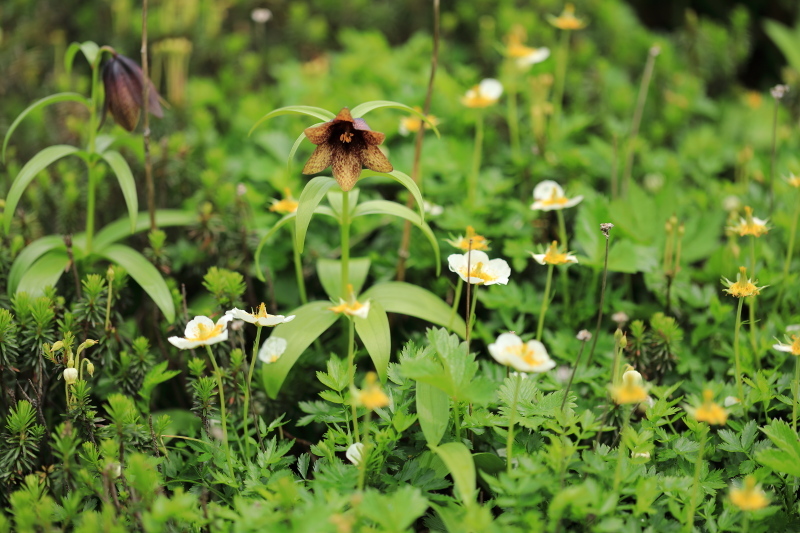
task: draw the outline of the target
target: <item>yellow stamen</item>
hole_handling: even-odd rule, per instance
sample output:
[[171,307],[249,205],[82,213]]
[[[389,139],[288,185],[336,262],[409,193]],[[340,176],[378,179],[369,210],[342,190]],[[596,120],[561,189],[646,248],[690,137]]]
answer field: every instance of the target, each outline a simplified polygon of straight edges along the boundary
[[340,135],[340,141],[347,143],[349,143],[352,141],[353,135],[351,132],[346,132]]

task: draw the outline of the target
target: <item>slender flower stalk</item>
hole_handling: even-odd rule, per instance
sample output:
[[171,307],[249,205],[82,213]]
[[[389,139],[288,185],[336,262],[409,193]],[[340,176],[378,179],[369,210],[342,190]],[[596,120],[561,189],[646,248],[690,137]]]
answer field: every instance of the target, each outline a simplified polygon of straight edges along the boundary
[[777,136],[778,118],[780,102],[789,90],[789,86],[778,84],[769,91],[774,100],[774,106],[771,151],[770,164],[770,170],[768,187],[769,195],[769,211],[772,212],[774,204],[774,174],[777,145]]
[[565,407],[574,378],[587,342],[593,335],[587,330],[581,330],[576,337],[582,342],[572,370],[569,380],[567,384],[562,402],[561,409],[563,411]]
[[[562,298],[565,310],[565,314],[568,319],[571,315],[570,310],[570,297],[569,286],[568,265],[564,264],[559,267],[561,271],[560,275],[562,286]],[[559,238],[565,249],[568,249],[568,240],[564,215],[562,210],[556,210],[559,229]]]
[[794,203],[795,207],[790,228],[786,257],[784,263],[783,274],[782,278],[783,282],[779,291],[778,300],[778,308],[783,309],[783,296],[784,290],[787,285],[787,279],[789,275],[797,233],[798,221],[800,221],[800,177],[792,175],[785,180],[793,187],[797,188],[798,192],[795,196]]
[[[354,358],[355,352],[354,348],[355,342],[355,330],[354,320],[352,317],[348,317],[348,354],[347,358],[348,364],[348,371],[351,391],[355,390],[355,367]],[[357,411],[357,406],[355,401],[351,401],[351,412],[355,442],[361,442],[359,431]]]
[[571,31],[562,31],[559,39],[556,65],[554,86],[553,109],[551,117],[550,132],[550,139],[553,140],[557,138],[560,123],[568,61],[571,36]]
[[548,265],[548,271],[545,290],[537,328],[537,340],[542,340],[544,318],[549,305],[553,268],[556,265],[566,265],[570,263],[577,263],[578,261],[576,257],[568,252],[560,252],[557,241],[553,241],[545,253],[535,254],[530,252],[535,261],[542,265]]
[[462,104],[469,108],[477,109],[476,117],[475,138],[471,171],[468,180],[467,200],[469,205],[473,207],[476,198],[482,154],[484,123],[483,108],[494,105],[499,99],[503,92],[503,85],[497,80],[488,78],[481,81],[480,84],[470,89],[462,99]]
[[545,288],[537,326],[536,340],[542,341],[543,329],[545,316],[549,306],[549,300],[554,267],[554,264],[549,264],[548,268]]
[[633,408],[626,406],[622,408],[623,414],[623,425],[620,431],[620,438],[618,448],[618,452],[617,465],[615,471],[613,490],[617,492],[622,479],[622,475],[627,456],[627,445],[625,442],[625,435],[630,424],[630,420]]
[[516,421],[517,409],[517,405],[519,394],[520,385],[525,376],[518,372],[511,376],[514,381],[514,386],[512,400],[510,407],[506,448],[507,468],[507,472],[510,476],[512,469],[512,462],[514,438],[514,426]]
[[482,149],[484,133],[484,115],[482,110],[478,110],[476,114],[476,119],[474,143],[473,152],[472,165],[469,177],[467,193],[468,206],[474,206],[477,195],[477,191],[482,157]]
[[217,363],[209,344],[206,344],[207,352],[213,367],[217,383],[220,405],[220,417],[221,421],[223,445],[226,455],[229,472],[232,478],[234,477],[233,464],[231,456],[228,435],[227,422],[226,407],[223,383],[222,378],[222,373]]
[[691,532],[693,528],[698,495],[700,488],[700,478],[702,470],[704,451],[706,446],[707,438],[710,429],[708,424],[700,423],[700,441],[696,459],[692,490],[689,501],[689,505],[687,509],[687,522],[686,531]]
[[[249,444],[250,440],[248,428],[248,422],[250,417],[250,413],[249,409],[251,393],[251,384],[254,371],[255,363],[260,346],[260,338],[262,330],[262,326],[258,325],[255,339],[251,356],[251,360],[247,376],[244,394],[245,392],[243,411],[244,443],[246,459],[250,457]],[[255,427],[258,434],[258,425],[256,422]]]
[[793,431],[797,432],[798,395],[800,395],[800,336],[794,334],[788,343],[777,343],[773,345],[773,348],[780,351],[791,353],[795,358],[795,379],[792,385],[793,399],[792,421]]
[[594,351],[596,346],[597,339],[602,321],[604,301],[606,288],[609,248],[609,235],[610,231],[613,227],[613,224],[609,223],[604,223],[600,225],[602,233],[603,233],[606,239],[603,271],[602,275],[601,292],[596,326],[588,359],[586,364],[587,368],[592,363]]
[[350,232],[350,219],[349,196],[349,190],[342,193],[342,207],[340,232],[341,238],[341,289],[343,299],[348,297],[347,291],[349,284],[349,262],[350,246],[349,242]]
[[148,209],[150,224],[150,231],[156,231],[158,228],[155,217],[155,195],[152,174],[152,163],[150,149],[150,141],[151,133],[149,125],[149,105],[151,85],[149,76],[147,19],[148,13],[148,0],[143,0],[142,5],[142,37],[141,44],[142,76],[143,80],[142,87],[143,127],[143,138],[145,169],[145,178],[147,194]]

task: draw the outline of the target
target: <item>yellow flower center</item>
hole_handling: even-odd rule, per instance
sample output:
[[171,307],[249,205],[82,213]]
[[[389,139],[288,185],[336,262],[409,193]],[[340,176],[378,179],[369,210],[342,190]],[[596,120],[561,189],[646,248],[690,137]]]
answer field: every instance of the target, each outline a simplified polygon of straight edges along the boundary
[[195,325],[195,335],[191,337],[186,337],[186,340],[193,341],[204,341],[214,337],[221,333],[225,326],[224,324],[217,324],[210,328],[204,324],[200,323]]
[[792,338],[793,342],[791,346],[791,351],[792,355],[796,356],[800,356],[800,336],[794,335],[792,335]]
[[725,425],[727,420],[728,412],[721,406],[713,401],[713,391],[706,389],[703,392],[703,404],[694,411],[694,418],[700,422],[705,422],[712,425]]
[[466,251],[473,250],[488,250],[488,240],[484,237],[476,233],[472,226],[467,226],[466,231],[466,236],[461,238],[455,246]]
[[[470,270],[466,277],[471,278],[477,278],[481,280],[480,284],[496,279],[488,273],[483,271],[483,263],[478,261],[475,265],[471,265]],[[467,269],[462,269],[462,272],[466,270]]]
[[525,46],[518,42],[510,42],[507,51],[508,56],[514,58],[523,58],[528,56],[536,52],[536,49]]
[[800,176],[797,176],[793,175],[786,179],[790,186],[798,188],[800,188]]
[[753,216],[753,211],[751,207],[747,206],[745,208],[745,219],[741,219],[740,225],[734,228],[739,234],[741,236],[751,235],[757,237],[759,237],[764,234],[768,233],[769,229],[762,221],[757,221]]
[[353,135],[350,131],[343,133],[340,136],[340,141],[341,141],[345,143],[349,143],[352,141]]
[[745,479],[744,486],[740,488],[731,488],[730,497],[732,503],[741,510],[746,511],[751,511],[761,509],[768,505],[769,501],[763,491],[757,486],[755,478],[749,475]]
[[482,93],[479,86],[475,86],[469,92],[466,97],[464,97],[462,101],[467,107],[476,108],[488,107],[496,102],[496,98],[490,98]]
[[564,205],[570,200],[565,196],[558,196],[558,190],[555,188],[553,188],[550,198],[542,200],[543,205]]
[[294,199],[286,198],[279,201],[273,203],[269,210],[273,212],[284,213],[292,213],[296,211],[300,203]]
[[534,366],[543,363],[542,359],[536,357],[536,352],[526,343],[522,343],[524,344],[508,347],[508,351],[522,359],[528,365]]
[[553,241],[547,251],[543,259],[544,263],[555,265],[566,264],[568,261],[568,253],[559,253],[557,246],[557,242]]
[[415,117],[404,117],[401,121],[407,131],[412,132],[417,132],[422,126],[422,119]]

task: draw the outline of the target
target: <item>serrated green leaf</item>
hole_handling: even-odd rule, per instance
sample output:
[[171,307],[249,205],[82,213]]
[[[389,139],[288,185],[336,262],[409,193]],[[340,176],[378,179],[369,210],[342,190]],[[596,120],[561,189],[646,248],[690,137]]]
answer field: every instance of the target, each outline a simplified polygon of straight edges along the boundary
[[416,382],[416,407],[420,425],[427,442],[431,446],[435,446],[439,444],[449,423],[450,413],[450,399],[444,391],[428,383],[422,382]]
[[378,301],[371,301],[369,312],[366,319],[354,317],[356,333],[361,340],[370,356],[381,381],[385,383],[387,376],[387,369],[391,353],[391,336],[388,318],[385,311]]
[[364,516],[381,526],[380,531],[387,533],[405,533],[419,517],[423,515],[429,506],[429,502],[422,494],[419,488],[404,484],[397,490],[389,494],[385,494],[373,489],[368,490],[363,497],[363,504],[360,509]]
[[[95,235],[94,244],[94,250],[98,251],[130,235],[127,221],[123,218],[115,221],[105,226]],[[197,222],[198,218],[197,214],[189,211],[171,210],[158,210],[155,212],[156,224],[160,228],[179,226],[189,226]],[[149,213],[139,213],[135,220],[134,233],[150,229]]]
[[440,326],[446,327],[463,338],[466,333],[466,325],[463,319],[456,315],[452,316],[452,325],[450,307],[436,295],[415,285],[403,282],[388,282],[374,285],[363,294],[363,298],[372,298],[380,302],[386,311],[413,316]]
[[295,244],[300,254],[303,252],[306,233],[312,216],[319,203],[330,188],[338,183],[332,178],[323,176],[318,176],[308,182],[302,192],[298,201],[298,207],[296,213],[296,219]]
[[313,341],[334,324],[340,316],[330,311],[331,302],[316,301],[302,306],[291,312],[296,318],[290,322],[281,324],[275,327],[272,335],[286,339],[288,348],[274,364],[262,365],[262,383],[265,390],[271,398],[275,399],[288,373],[297,360]]
[[476,489],[476,476],[475,465],[471,454],[464,444],[457,442],[451,442],[438,446],[429,446],[442,460],[448,468],[454,481],[455,491],[457,495],[464,505],[469,505],[475,501]]
[[65,249],[53,249],[42,255],[24,273],[17,287],[16,292],[25,292],[32,296],[38,296],[43,294],[45,286],[55,286],[69,264],[69,258]]
[[46,148],[40,151],[27,162],[13,181],[7,195],[4,210],[4,230],[7,235],[10,228],[11,222],[22,194],[27,186],[36,176],[40,172],[55,161],[68,155],[80,152],[77,147],[66,145],[54,145]]
[[[321,283],[328,296],[335,301],[343,295],[341,284],[341,261],[331,259],[321,258],[317,263],[317,272]],[[369,258],[350,258],[348,265],[349,281],[352,286],[354,294],[358,295],[363,287],[367,277],[371,263]]]
[[138,210],[138,198],[136,190],[136,185],[130,168],[127,162],[121,154],[116,151],[110,150],[102,153],[102,157],[108,164],[116,176],[124,197],[128,211],[130,222],[130,232],[134,233],[136,229],[136,222]]
[[72,101],[81,103],[88,108],[90,104],[88,100],[82,95],[78,93],[58,93],[41,99],[33,103],[20,113],[8,129],[5,136],[2,147],[2,160],[5,164],[5,155],[8,143],[13,133],[17,127],[27,115],[36,110],[55,103],[67,101]]
[[269,112],[256,122],[248,133],[248,136],[262,123],[268,119],[287,114],[302,114],[312,116],[326,122],[335,118],[335,114],[327,110],[318,107],[306,106],[286,106]]
[[164,315],[165,319],[170,323],[175,321],[175,310],[171,292],[159,271],[141,254],[130,247],[118,244],[114,244],[96,252],[96,253],[125,268],[129,274],[153,300]]
[[758,462],[776,471],[800,478],[800,441],[790,425],[782,420],[773,420],[772,424],[761,429],[778,449],[768,449],[757,452],[755,457]]
[[58,236],[46,236],[34,241],[24,248],[15,259],[8,274],[7,289],[7,293],[10,298],[16,292],[21,280],[30,267],[41,257],[52,250],[58,249],[66,251],[66,247],[62,238]]
[[406,207],[395,202],[383,200],[372,200],[363,202],[357,206],[352,215],[353,218],[365,215],[380,214],[398,217],[409,221],[419,228],[428,239],[433,249],[436,268],[436,276],[440,275],[441,262],[438,242],[428,224],[421,220],[417,213]]
[[166,381],[180,374],[180,371],[176,370],[167,370],[168,361],[162,361],[149,370],[143,379],[141,388],[138,392],[144,403],[144,405],[149,406],[152,392],[157,385]]
[[429,125],[438,138],[440,134],[435,124],[428,119],[423,113],[407,105],[398,102],[381,100],[379,101],[373,101],[362,103],[351,110],[352,117],[361,118],[369,112],[376,109],[383,108],[392,108],[401,109],[417,116]]

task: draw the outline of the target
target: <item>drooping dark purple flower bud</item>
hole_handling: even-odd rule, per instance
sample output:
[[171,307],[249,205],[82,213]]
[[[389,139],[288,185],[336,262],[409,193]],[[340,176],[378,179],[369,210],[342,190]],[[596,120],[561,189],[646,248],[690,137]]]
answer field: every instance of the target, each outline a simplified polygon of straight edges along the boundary
[[[116,122],[129,132],[134,130],[139,121],[140,111],[143,107],[143,77],[142,70],[136,62],[120,54],[115,54],[104,66],[102,75],[105,92],[105,100],[102,121],[105,121],[106,111],[110,112]],[[163,111],[159,102],[159,96],[152,82],[148,80],[149,86],[148,109],[151,114],[159,118],[163,118]]]

